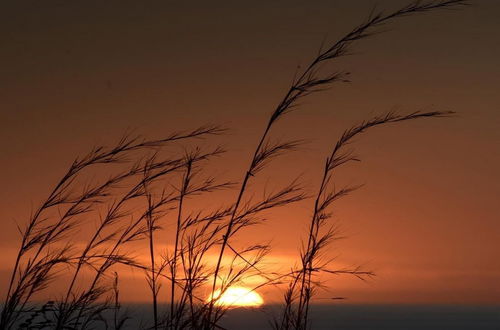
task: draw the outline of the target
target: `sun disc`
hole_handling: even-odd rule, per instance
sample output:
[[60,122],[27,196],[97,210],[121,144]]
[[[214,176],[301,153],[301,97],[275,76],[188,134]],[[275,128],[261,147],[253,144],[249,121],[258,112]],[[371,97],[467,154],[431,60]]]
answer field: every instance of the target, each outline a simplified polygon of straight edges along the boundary
[[221,297],[221,289],[215,291],[213,296],[213,300],[215,300],[215,305],[219,306],[234,307],[255,307],[259,306],[263,304],[263,298],[256,292],[250,289],[243,287],[231,287],[225,290]]

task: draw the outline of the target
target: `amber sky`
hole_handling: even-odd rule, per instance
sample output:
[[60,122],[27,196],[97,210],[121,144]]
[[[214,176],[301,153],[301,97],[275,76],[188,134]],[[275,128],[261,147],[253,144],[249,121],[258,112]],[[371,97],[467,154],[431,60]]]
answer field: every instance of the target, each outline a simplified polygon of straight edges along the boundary
[[[404,1],[198,1],[192,2],[146,1],[49,1],[3,1],[0,5],[0,181],[2,185],[0,192],[0,283],[3,288],[17,241],[15,221],[22,223],[76,155],[99,143],[112,143],[129,127],[152,138],[205,123],[222,123],[232,129],[229,137],[222,141],[230,151],[224,164],[230,176],[239,177],[268,115],[287,88],[298,65],[304,65],[314,55],[323,39],[333,41],[365,18],[376,3],[378,8],[394,8]],[[274,136],[309,139],[309,143],[298,153],[290,155],[266,172],[262,181],[269,184],[300,173],[313,192],[325,154],[342,129],[368,116],[390,110],[453,110],[460,114],[454,118],[415,122],[373,131],[357,140],[356,148],[363,161],[343,171],[339,183],[365,183],[364,188],[338,204],[335,213],[349,239],[339,242],[333,252],[343,264],[365,263],[377,272],[377,278],[367,283],[341,278],[329,282],[337,295],[348,296],[351,302],[454,303],[500,303],[500,226],[499,209],[500,183],[500,20],[500,1],[478,1],[464,10],[439,12],[406,18],[384,28],[384,33],[358,43],[354,54],[335,63],[334,68],[352,71],[352,83],[334,86],[331,91],[313,96],[280,124]],[[244,239],[274,239],[276,261],[295,256],[304,220],[309,211],[307,202],[244,235]]]

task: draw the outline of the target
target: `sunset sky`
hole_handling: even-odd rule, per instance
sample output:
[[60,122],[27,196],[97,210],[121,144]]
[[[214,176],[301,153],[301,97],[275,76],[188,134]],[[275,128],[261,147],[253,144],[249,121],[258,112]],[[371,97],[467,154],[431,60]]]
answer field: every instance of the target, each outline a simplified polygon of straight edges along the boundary
[[[75,158],[97,144],[111,145],[128,129],[153,139],[208,123],[221,124],[230,129],[228,134],[205,142],[223,145],[228,151],[212,169],[214,173],[225,174],[232,180],[240,180],[269,116],[290,85],[294,74],[313,58],[324,39],[326,44],[333,42],[363,20],[373,8],[395,9],[402,1],[220,1],[216,2],[116,1],[4,1],[0,6],[0,126],[0,218],[0,293],[3,297],[19,239],[15,222],[23,223]],[[340,267],[361,264],[378,275],[367,282],[341,277],[327,278],[331,292],[319,295],[348,297],[348,303],[500,303],[500,173],[500,19],[500,2],[476,0],[471,7],[407,17],[380,29],[381,33],[354,45],[353,54],[337,61],[329,68],[350,71],[352,83],[335,85],[328,91],[312,95],[294,112],[279,121],[271,136],[278,138],[306,139],[306,145],[272,163],[251,186],[256,196],[299,175],[309,194],[317,190],[325,157],[343,129],[371,116],[388,111],[457,111],[456,117],[419,120],[372,130],[352,143],[363,162],[348,165],[339,173],[337,185],[363,184],[363,188],[335,204],[333,212],[346,238],[334,244],[330,252]],[[312,201],[307,201],[269,214],[267,222],[240,234],[242,242],[272,241],[273,250],[267,261],[268,267],[287,268],[298,255],[298,243],[303,238]],[[124,298],[137,301],[147,294],[147,285],[139,272],[124,271]],[[270,287],[260,293],[270,301],[280,294]],[[236,198],[234,190],[211,202],[220,204],[224,198]]]

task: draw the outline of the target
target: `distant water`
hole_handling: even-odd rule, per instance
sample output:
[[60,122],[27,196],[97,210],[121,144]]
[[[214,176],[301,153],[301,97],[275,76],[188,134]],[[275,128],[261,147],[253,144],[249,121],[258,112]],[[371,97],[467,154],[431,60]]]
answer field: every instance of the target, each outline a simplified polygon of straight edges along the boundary
[[[316,330],[331,329],[346,330],[377,329],[426,330],[500,330],[500,306],[472,306],[426,305],[404,306],[398,305],[314,305],[311,310],[311,329]],[[230,310],[225,316],[221,324],[225,329],[242,330],[270,329],[269,321],[278,306],[267,306],[259,309],[246,309],[240,308]],[[147,324],[150,319],[146,316],[151,312],[148,305],[134,305],[126,305],[135,317],[142,318]],[[131,323],[128,329],[138,329],[137,325]]]

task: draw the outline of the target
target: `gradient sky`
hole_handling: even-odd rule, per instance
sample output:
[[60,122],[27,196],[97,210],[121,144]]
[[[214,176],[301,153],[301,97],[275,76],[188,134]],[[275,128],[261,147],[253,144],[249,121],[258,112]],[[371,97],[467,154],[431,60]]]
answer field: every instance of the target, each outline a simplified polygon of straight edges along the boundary
[[[5,1],[0,4],[0,151],[0,211],[2,226],[0,233],[0,287],[4,287],[17,240],[15,221],[23,222],[75,157],[96,144],[110,144],[130,128],[149,137],[159,137],[175,130],[190,128],[206,123],[221,123],[231,128],[230,136],[219,140],[230,150],[224,163],[229,177],[239,178],[270,112],[288,88],[296,68],[313,57],[323,39],[333,41],[365,18],[376,3],[378,8],[395,8],[401,1],[219,1],[215,2],[119,1]],[[459,11],[443,11],[406,18],[384,28],[384,33],[356,44],[354,55],[338,60],[332,68],[352,71],[352,83],[334,86],[330,91],[310,97],[297,111],[281,121],[273,136],[309,139],[309,143],[297,153],[288,155],[269,168],[254,188],[282,183],[288,178],[301,173],[311,192],[319,182],[322,163],[332,143],[345,128],[369,116],[386,111],[451,110],[459,113],[454,118],[417,121],[375,130],[358,139],[355,146],[363,162],[351,165],[341,172],[339,183],[362,183],[366,186],[338,204],[334,212],[348,238],[334,245],[341,264],[365,264],[379,275],[367,283],[339,277],[329,282],[336,295],[347,296],[351,302],[454,303],[491,303],[500,301],[500,223],[499,219],[500,169],[500,20],[500,1],[471,1],[474,5]],[[243,234],[243,239],[272,239],[276,247],[271,257],[277,262],[295,257],[310,202],[276,213],[275,220]]]

